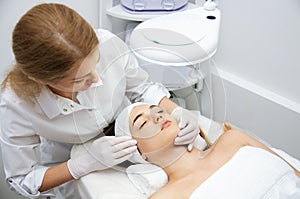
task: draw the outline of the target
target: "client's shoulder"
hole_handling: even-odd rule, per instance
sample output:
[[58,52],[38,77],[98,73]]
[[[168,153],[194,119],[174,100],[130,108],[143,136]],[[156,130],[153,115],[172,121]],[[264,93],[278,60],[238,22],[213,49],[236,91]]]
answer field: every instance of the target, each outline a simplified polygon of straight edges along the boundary
[[150,199],[155,199],[168,198],[172,198],[172,196],[174,192],[174,191],[171,190],[171,192],[169,186],[167,185],[162,188],[153,193],[149,198]]
[[219,137],[220,138],[216,141],[220,144],[225,144],[225,146],[229,146],[228,145],[232,146],[236,146],[241,147],[247,144],[247,135],[243,132],[239,130],[235,129],[231,129],[226,131]]
[[174,182],[168,182],[168,184],[158,190],[149,197],[149,199],[177,199],[188,198],[191,193],[194,190],[191,190],[191,187],[186,187],[185,184],[181,184],[185,182],[186,181],[181,179]]

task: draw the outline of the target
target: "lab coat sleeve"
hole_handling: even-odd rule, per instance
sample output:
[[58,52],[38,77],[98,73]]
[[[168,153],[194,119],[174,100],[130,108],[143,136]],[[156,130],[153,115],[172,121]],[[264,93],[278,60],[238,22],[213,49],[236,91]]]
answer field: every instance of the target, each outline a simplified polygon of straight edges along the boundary
[[25,197],[34,198],[42,196],[53,196],[53,193],[49,192],[41,193],[38,190],[41,186],[44,175],[47,169],[48,168],[39,164],[38,149],[40,141],[39,136],[34,133],[30,122],[26,120],[26,114],[22,112],[21,106],[17,102],[10,99],[3,98],[0,106],[1,126],[1,132],[0,136],[2,157],[5,175],[6,175],[6,179],[10,187]]

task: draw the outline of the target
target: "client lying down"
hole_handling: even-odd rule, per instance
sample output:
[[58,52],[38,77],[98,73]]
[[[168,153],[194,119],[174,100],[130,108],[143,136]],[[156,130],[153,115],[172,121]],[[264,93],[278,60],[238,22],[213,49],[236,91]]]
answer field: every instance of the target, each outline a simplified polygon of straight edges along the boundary
[[183,146],[177,146],[173,144],[179,130],[178,126],[174,119],[160,108],[149,104],[138,103],[131,105],[124,110],[116,120],[116,136],[126,135],[130,135],[137,140],[138,152],[130,159],[136,163],[142,163],[149,162],[163,168],[168,177],[168,183],[163,187],[151,195],[150,198],[173,198],[171,199],[197,198],[201,197],[208,198],[272,198],[300,198],[300,172],[262,143],[246,134],[238,130],[230,129],[223,133],[209,149],[203,151],[195,148],[190,152]]

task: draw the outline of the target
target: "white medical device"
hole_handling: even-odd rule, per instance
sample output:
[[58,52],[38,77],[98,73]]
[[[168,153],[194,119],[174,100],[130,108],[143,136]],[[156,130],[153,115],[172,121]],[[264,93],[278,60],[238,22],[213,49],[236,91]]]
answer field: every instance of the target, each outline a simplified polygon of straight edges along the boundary
[[178,66],[191,65],[202,62],[213,56],[217,49],[220,21],[220,11],[217,9],[208,10],[203,7],[199,7],[197,8],[191,9],[154,18],[145,21],[140,24],[132,31],[130,41],[130,46],[138,57],[146,61],[162,65]]
[[186,8],[188,4],[188,0],[147,0],[121,0],[120,2],[125,11],[133,13],[158,12],[164,11],[165,12],[171,12],[185,9]]

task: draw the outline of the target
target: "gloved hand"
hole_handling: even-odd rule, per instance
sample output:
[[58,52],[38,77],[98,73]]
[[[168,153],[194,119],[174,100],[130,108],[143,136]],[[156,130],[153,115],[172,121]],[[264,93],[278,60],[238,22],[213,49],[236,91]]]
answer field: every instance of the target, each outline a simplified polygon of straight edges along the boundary
[[189,144],[188,146],[188,150],[191,151],[193,147],[193,143],[197,135],[199,135],[200,128],[199,119],[197,116],[190,111],[181,107],[177,107],[172,111],[171,115],[178,123],[180,129],[181,129],[174,143],[176,145],[184,145]]
[[117,137],[113,136],[104,136],[93,141],[90,147],[88,147],[87,151],[83,154],[77,157],[72,158],[67,162],[69,170],[72,176],[77,179],[93,171],[105,169],[116,165],[126,160],[131,157],[132,153],[137,149],[137,142],[128,136]]

